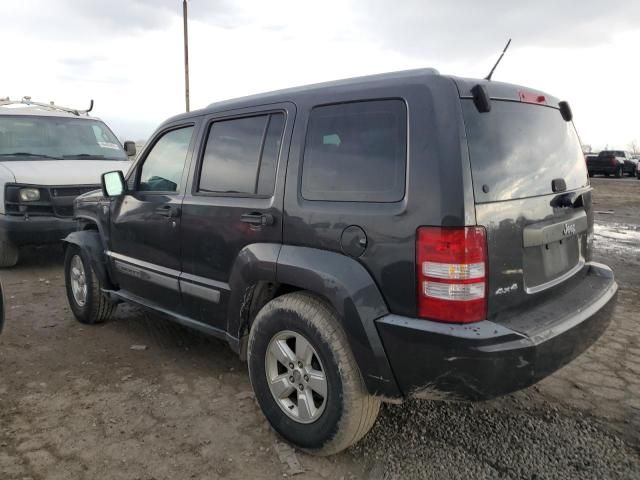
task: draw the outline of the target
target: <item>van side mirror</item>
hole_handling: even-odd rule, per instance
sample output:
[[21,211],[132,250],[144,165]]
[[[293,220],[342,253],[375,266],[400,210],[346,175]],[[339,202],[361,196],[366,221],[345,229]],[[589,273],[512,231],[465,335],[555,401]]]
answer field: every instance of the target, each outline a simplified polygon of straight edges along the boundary
[[124,149],[128,157],[129,156],[135,156],[136,154],[136,147],[135,142],[131,141],[125,141],[124,144]]
[[122,195],[125,191],[125,182],[123,173],[119,170],[113,171],[102,174],[101,180],[102,188],[102,192],[104,196],[109,197],[116,197]]

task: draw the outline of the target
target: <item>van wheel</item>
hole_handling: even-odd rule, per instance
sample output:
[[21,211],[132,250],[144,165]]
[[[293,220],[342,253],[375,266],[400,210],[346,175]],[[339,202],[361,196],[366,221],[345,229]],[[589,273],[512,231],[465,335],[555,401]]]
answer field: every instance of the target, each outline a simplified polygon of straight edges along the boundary
[[593,171],[588,171],[588,175],[589,177],[593,177],[594,175]]
[[618,166],[615,173],[615,177],[617,178],[621,178],[623,175],[623,170],[622,166]]
[[275,298],[260,310],[251,328],[248,346],[248,366],[251,383],[262,411],[274,429],[289,442],[299,448],[316,455],[330,455],[345,449],[363,437],[375,423],[380,407],[380,400],[369,395],[344,333],[334,313],[328,304],[309,293],[297,292]]
[[17,246],[11,242],[5,240],[0,242],[0,268],[6,268],[15,266],[18,262],[19,258],[19,250]]
[[101,292],[101,284],[94,272],[90,261],[85,252],[74,245],[69,245],[66,250],[64,267],[66,291],[71,310],[78,321],[87,324],[96,324],[108,320],[116,309],[117,305],[109,300],[107,296]]

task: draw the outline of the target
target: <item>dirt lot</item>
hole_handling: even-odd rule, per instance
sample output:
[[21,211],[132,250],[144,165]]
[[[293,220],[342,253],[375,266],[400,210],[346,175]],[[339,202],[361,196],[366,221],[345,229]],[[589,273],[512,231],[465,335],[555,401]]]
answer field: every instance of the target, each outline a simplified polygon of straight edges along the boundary
[[0,341],[0,479],[140,479],[279,478],[294,475],[298,478],[640,478],[640,180],[594,178],[597,258],[615,268],[620,287],[614,321],[604,336],[582,357],[536,386],[502,399],[473,405],[419,401],[385,407],[376,426],[363,442],[345,453],[329,458],[315,458],[287,448],[270,430],[253,399],[245,366],[223,344],[131,307],[120,307],[114,321],[93,328],[75,323],[66,302],[62,272],[62,250],[58,247],[27,250],[20,266],[0,273],[5,288],[7,323]]

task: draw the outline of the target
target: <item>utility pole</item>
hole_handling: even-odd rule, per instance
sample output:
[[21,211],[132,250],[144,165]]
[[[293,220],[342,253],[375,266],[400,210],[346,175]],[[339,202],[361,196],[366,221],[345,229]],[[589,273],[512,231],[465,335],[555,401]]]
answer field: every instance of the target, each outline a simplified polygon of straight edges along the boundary
[[188,15],[187,8],[187,0],[183,0],[183,19],[184,41],[184,56],[185,78],[185,98],[186,112],[190,112],[189,91],[189,76],[188,53],[188,32],[187,19]]

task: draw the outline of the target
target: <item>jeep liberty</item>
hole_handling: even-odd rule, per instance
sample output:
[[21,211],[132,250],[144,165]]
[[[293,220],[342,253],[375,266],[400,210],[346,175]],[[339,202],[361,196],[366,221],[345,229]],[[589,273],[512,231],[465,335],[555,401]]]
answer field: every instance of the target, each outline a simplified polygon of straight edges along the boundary
[[249,376],[259,405],[273,428],[296,447],[321,455],[336,453],[361,439],[374,424],[382,401],[398,402],[413,397],[463,401],[488,399],[532,385],[578,356],[602,334],[609,322],[617,286],[610,268],[592,261],[593,223],[592,192],[569,104],[537,90],[498,82],[442,76],[436,70],[424,69],[364,77],[290,89],[223,102],[169,119],[155,132],[126,178],[119,171],[102,175],[102,190],[79,196],[74,205],[79,229],[66,238],[65,275],[68,298],[77,320],[89,324],[108,320],[119,302],[130,302],[170,316],[176,322],[223,339],[248,363]]

